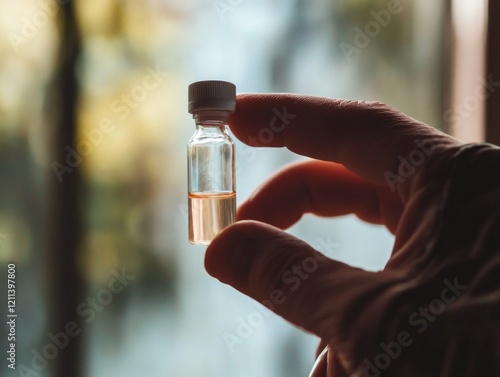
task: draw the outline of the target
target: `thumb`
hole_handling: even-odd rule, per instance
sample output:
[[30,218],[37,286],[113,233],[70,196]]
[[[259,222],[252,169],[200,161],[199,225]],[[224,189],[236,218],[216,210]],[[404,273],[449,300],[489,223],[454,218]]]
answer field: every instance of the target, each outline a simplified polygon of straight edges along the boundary
[[[256,300],[295,325],[315,334],[338,349],[345,338],[354,328],[366,337],[370,331],[370,323],[366,323],[364,305],[371,307],[386,285],[380,273],[369,272],[329,259],[302,241],[272,226],[254,221],[240,221],[227,228],[214,239],[207,249],[205,260],[205,266],[209,274]],[[374,320],[374,311],[370,312],[370,319]]]

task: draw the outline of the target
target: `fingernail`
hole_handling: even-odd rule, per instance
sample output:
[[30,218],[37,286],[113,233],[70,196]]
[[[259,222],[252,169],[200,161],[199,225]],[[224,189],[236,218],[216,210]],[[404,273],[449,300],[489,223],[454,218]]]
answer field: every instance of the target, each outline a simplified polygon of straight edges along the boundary
[[309,377],[319,377],[326,376],[327,370],[327,365],[329,346],[327,345],[317,358],[314,364],[310,374]]

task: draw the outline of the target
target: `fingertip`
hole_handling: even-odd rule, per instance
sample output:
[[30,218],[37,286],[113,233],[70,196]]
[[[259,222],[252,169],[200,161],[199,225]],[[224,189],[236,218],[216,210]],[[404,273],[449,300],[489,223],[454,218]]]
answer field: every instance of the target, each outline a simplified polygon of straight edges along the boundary
[[237,221],[241,221],[246,220],[251,218],[249,209],[251,208],[248,203],[250,199],[248,199],[246,200],[238,206],[236,215],[236,219]]
[[241,286],[246,280],[253,255],[252,251],[259,250],[255,244],[272,231],[274,227],[251,220],[244,220],[235,223],[226,228],[214,238],[206,250],[205,259],[205,268],[209,274],[224,283],[232,285],[237,288]]
[[234,252],[236,242],[235,237],[238,233],[239,223],[236,223],[227,227],[214,238],[208,246],[205,255],[205,269],[210,275],[222,281],[224,274],[224,266],[227,261],[229,255]]
[[[276,116],[276,107],[287,99],[291,101],[291,95],[287,95],[272,93],[259,94],[255,93],[246,93],[237,95],[236,104],[236,111],[230,115],[229,126],[234,135],[242,142],[250,146],[257,147],[283,147],[283,133],[280,131],[275,131],[273,124],[273,120]],[[269,132],[273,133],[272,138],[269,138]]]

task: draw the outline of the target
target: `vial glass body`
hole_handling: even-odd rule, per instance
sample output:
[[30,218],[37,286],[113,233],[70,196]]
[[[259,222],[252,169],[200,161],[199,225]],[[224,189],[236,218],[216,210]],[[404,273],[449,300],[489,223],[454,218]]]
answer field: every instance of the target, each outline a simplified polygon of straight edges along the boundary
[[227,120],[201,120],[197,119],[195,132],[188,144],[188,199],[189,221],[189,241],[194,244],[208,245],[215,236],[225,227],[235,222],[236,212],[235,169],[235,150],[234,143],[227,132]]

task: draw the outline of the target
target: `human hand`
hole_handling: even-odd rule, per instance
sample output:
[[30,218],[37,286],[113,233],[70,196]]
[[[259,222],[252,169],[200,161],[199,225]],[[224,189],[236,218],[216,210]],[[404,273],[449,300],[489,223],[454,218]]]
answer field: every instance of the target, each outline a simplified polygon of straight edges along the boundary
[[[500,202],[499,149],[485,144],[465,145],[449,136],[381,104],[289,95],[239,95],[237,109],[231,121],[232,130],[239,140],[259,147],[259,132],[268,127],[274,133],[265,147],[286,147],[296,153],[317,159],[290,166],[277,173],[238,209],[238,222],[220,233],[207,249],[205,267],[210,274],[267,306],[276,313],[297,326],[318,336],[326,347],[316,362],[312,376],[452,376],[479,375],[484,371],[499,370],[499,294],[492,295],[492,286],[498,293],[499,281],[490,277],[500,274],[499,237],[491,231],[500,225],[499,217],[494,210]],[[305,212],[327,217],[352,214],[370,223],[385,225],[396,236],[391,258],[382,272],[369,272],[326,258],[302,241],[282,231],[297,222]],[[309,263],[309,274],[294,284],[286,279],[294,268]],[[284,123],[275,118],[277,108]]]

